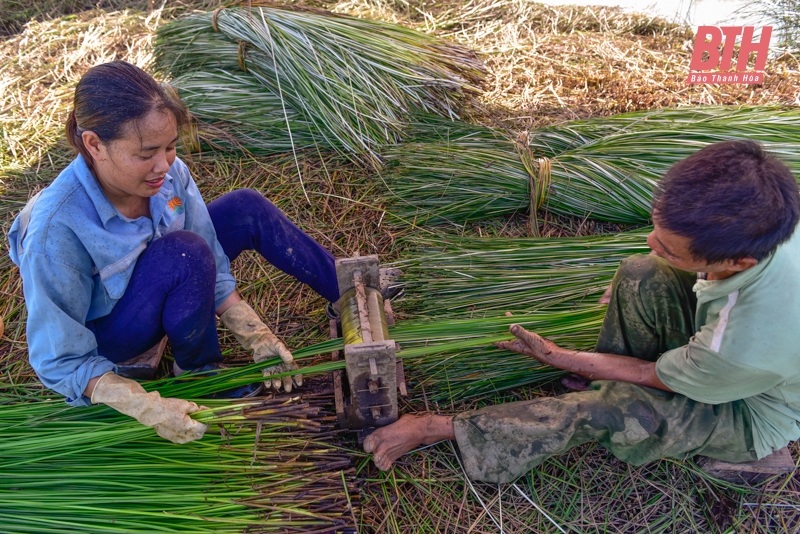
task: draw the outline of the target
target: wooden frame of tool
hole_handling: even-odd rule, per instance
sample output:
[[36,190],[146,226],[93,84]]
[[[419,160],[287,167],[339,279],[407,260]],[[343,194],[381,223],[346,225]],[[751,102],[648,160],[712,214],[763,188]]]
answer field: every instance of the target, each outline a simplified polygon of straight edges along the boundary
[[[386,322],[385,327],[394,323],[394,317],[388,301],[377,302],[367,297],[367,288],[377,291],[380,287],[378,260],[376,254],[335,260],[339,289],[342,296],[355,289],[355,299],[358,310],[357,326],[362,342],[344,345],[344,353],[349,394],[344,391],[341,371],[334,372],[334,387],[337,416],[343,428],[362,431],[359,436],[362,440],[370,429],[392,423],[398,419],[398,388],[403,395],[407,395],[402,364],[396,357],[397,345],[392,339],[385,339],[385,328],[375,328],[374,317],[379,311]],[[332,320],[330,324],[332,337],[336,335],[336,322]],[[370,306],[382,305],[383,310],[371,310]],[[339,350],[331,354],[334,360],[339,359]],[[373,322],[370,321],[370,312],[373,312]],[[346,328],[344,319],[341,328]]]

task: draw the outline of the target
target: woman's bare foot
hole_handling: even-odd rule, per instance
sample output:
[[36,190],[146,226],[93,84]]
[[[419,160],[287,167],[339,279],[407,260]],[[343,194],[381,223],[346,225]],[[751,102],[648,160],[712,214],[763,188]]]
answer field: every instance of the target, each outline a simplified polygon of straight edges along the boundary
[[367,437],[364,442],[364,450],[368,453],[373,453],[373,459],[376,466],[381,470],[385,471],[391,468],[393,462],[401,456],[419,446],[430,444],[447,439],[455,439],[452,422],[452,417],[433,415],[417,415],[405,414],[396,422],[378,429]]

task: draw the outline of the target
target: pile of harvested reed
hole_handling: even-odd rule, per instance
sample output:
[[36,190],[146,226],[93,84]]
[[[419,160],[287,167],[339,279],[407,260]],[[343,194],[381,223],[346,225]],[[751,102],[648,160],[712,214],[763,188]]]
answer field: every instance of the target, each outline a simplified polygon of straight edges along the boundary
[[[531,142],[510,140],[497,131],[479,127],[436,125],[437,133],[423,133],[422,141],[397,145],[384,153],[388,164],[385,180],[392,192],[390,212],[403,221],[417,224],[434,223],[461,224],[530,209],[544,209],[559,215],[586,217],[617,223],[641,224],[648,222],[653,189],[657,181],[670,166],[712,143],[734,139],[749,139],[762,142],[769,151],[781,157],[795,173],[800,174],[800,157],[795,149],[800,140],[800,132],[794,124],[800,117],[800,111],[764,107],[736,109],[714,108],[694,112],[687,110],[644,112],[607,119],[595,119],[548,129],[531,135]],[[697,113],[704,117],[697,122],[693,118]]]
[[[16,532],[151,532],[158,529],[174,532],[240,532],[244,530],[321,532],[351,526],[355,520],[348,512],[358,492],[348,456],[330,443],[332,419],[322,409],[328,399],[301,399],[234,404],[203,400],[212,408],[192,414],[194,418],[219,429],[219,435],[211,429],[203,439],[179,447],[156,436],[154,431],[102,405],[78,410],[42,395],[40,389],[17,388],[15,394],[6,393],[0,400],[0,439],[7,443],[1,464],[5,477],[0,483],[0,519]],[[509,338],[508,325],[516,322],[557,340],[566,335],[565,345],[586,348],[593,342],[603,314],[598,308],[574,312],[538,312],[523,316],[472,320],[405,323],[391,333],[404,346],[399,355],[409,363],[409,371],[423,378],[417,394],[435,402],[462,398],[552,378],[560,373],[549,368],[532,365],[529,358],[495,349],[486,343]],[[157,389],[165,396],[195,397],[238,384],[263,380],[258,369],[276,362],[264,362],[243,368],[225,370],[214,376],[162,380],[147,384],[147,389]],[[342,346],[339,339],[295,351],[298,361]],[[302,368],[304,374],[326,373],[343,365],[340,361]],[[491,361],[502,357],[502,374]]]
[[381,147],[399,140],[410,112],[428,112],[456,119],[465,98],[476,94],[484,69],[473,52],[400,26],[308,10],[253,5],[246,8],[232,7],[186,17],[159,28],[155,47],[157,68],[176,77],[174,83],[196,116],[207,121],[234,124],[234,133],[246,134],[240,141],[243,148],[262,154],[314,146],[323,151],[333,150],[362,163],[378,164]]

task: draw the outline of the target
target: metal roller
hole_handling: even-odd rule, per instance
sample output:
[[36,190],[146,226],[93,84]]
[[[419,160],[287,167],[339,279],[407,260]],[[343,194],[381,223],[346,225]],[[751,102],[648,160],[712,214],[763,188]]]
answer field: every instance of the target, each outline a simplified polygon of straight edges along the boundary
[[[342,328],[342,333],[345,345],[364,344],[355,287],[340,298],[340,312]],[[379,290],[369,287],[365,289],[367,305],[368,319],[372,334],[372,341],[381,341],[390,340],[389,335],[386,315],[381,294]]]

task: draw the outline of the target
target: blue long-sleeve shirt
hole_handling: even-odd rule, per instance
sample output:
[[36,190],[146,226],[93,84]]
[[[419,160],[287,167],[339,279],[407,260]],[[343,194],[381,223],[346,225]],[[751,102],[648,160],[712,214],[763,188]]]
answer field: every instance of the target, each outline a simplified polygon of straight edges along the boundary
[[27,335],[30,363],[44,385],[66,396],[68,404],[78,406],[91,404],[83,394],[90,379],[116,369],[116,365],[98,353],[95,335],[85,326],[86,322],[108,315],[125,291],[139,256],[149,244],[165,234],[179,230],[192,231],[202,236],[212,249],[217,265],[215,296],[217,307],[234,291],[235,285],[228,259],[219,243],[205,204],[185,164],[178,158],[172,165],[159,192],[150,199],[151,218],[130,219],[121,214],[106,197],[82,156],[78,156],[47,188],[31,200],[14,222],[8,235],[11,259],[20,268],[27,311]]

